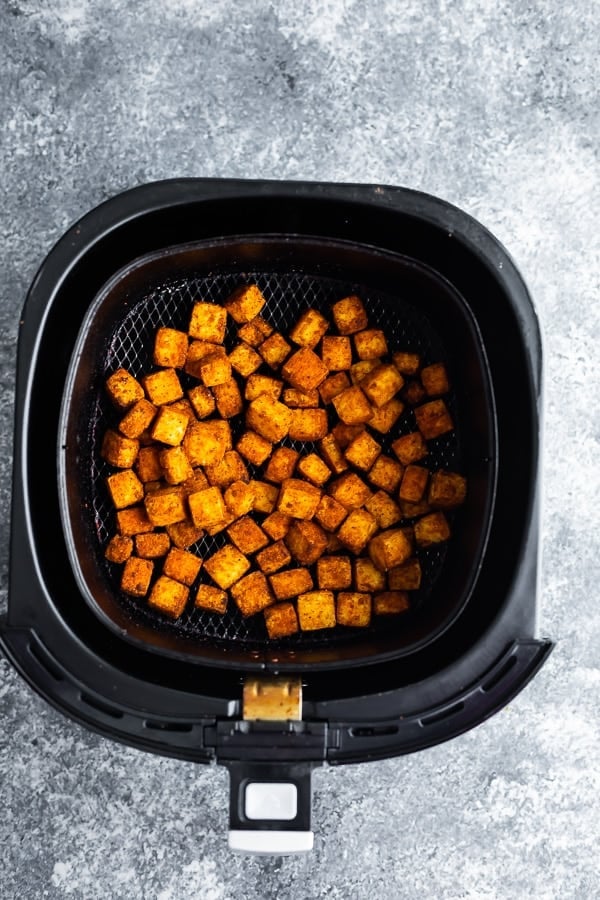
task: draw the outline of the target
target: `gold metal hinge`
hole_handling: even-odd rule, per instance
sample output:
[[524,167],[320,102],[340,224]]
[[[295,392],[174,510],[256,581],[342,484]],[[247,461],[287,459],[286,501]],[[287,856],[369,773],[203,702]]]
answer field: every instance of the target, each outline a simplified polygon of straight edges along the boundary
[[302,717],[302,687],[300,679],[286,679],[280,678],[264,679],[255,678],[246,680],[243,690],[243,720],[263,720],[274,721],[291,720],[300,721]]

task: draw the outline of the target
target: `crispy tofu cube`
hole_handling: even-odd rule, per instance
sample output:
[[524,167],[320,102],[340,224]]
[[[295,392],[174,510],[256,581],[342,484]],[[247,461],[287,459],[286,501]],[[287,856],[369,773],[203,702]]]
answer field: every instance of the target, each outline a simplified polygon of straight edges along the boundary
[[462,504],[465,500],[467,484],[466,480],[461,474],[439,470],[432,474],[430,484],[428,496],[428,501],[431,506],[443,509],[452,509]]
[[439,362],[423,368],[421,372],[421,381],[424,389],[428,396],[438,396],[449,392],[449,382],[447,372],[443,363]]
[[324,494],[321,498],[314,517],[319,524],[328,532],[336,531],[348,514],[348,509],[332,497]]
[[190,512],[194,525],[200,528],[207,529],[221,522],[227,517],[228,513],[221,491],[218,487],[213,486],[206,489],[193,493],[188,496],[188,501]]
[[195,412],[190,401],[186,398],[184,398],[173,402],[174,403],[170,404],[170,408],[187,416],[188,422],[195,420]]
[[311,349],[315,347],[329,328],[329,323],[325,317],[315,309],[308,309],[302,315],[298,321],[293,327],[290,332],[290,338],[298,345]]
[[118,472],[108,477],[107,482],[108,489],[113,503],[116,509],[122,509],[133,505],[144,499],[144,489],[142,484],[133,470],[127,469]]
[[230,526],[235,520],[234,516],[228,509],[225,518],[214,524],[210,526],[206,530],[208,535],[213,536],[221,532]]
[[402,529],[391,529],[378,534],[369,541],[369,555],[375,566],[385,572],[404,563],[412,554],[412,543]]
[[373,371],[380,367],[382,363],[382,360],[378,358],[373,358],[375,359],[361,360],[360,362],[352,364],[350,368],[350,378],[353,385],[360,385],[364,379]]
[[365,504],[372,494],[371,490],[357,474],[349,472],[344,474],[334,481],[329,487],[329,493],[340,503],[349,509],[358,508]]
[[262,358],[253,348],[246,344],[240,343],[229,353],[229,360],[233,369],[243,377],[246,378],[257,370],[263,362]]
[[388,434],[404,410],[404,403],[396,398],[394,398],[382,406],[373,408],[373,415],[368,426],[382,434]]
[[235,518],[238,518],[248,513],[253,509],[254,497],[254,490],[250,485],[241,480],[235,481],[227,487],[224,493],[225,504]]
[[413,503],[399,499],[399,506],[403,519],[412,518],[431,512],[431,507],[427,501],[424,499],[417,503]]
[[218,411],[222,418],[228,419],[240,414],[243,410],[243,403],[241,394],[237,383],[234,378],[223,383],[213,387],[214,394]]
[[292,409],[297,408],[303,409],[310,408],[315,408],[319,406],[319,392],[316,388],[310,391],[301,391],[294,388],[286,388],[283,393],[283,402]]
[[119,368],[113,373],[109,377],[106,382],[106,389],[109,396],[113,403],[120,408],[126,409],[144,397],[144,391],[141,385],[128,371],[123,368]]
[[269,539],[260,526],[252,519],[248,515],[237,520],[227,528],[227,533],[231,541],[244,555],[249,555],[267,546]]
[[186,549],[194,544],[203,537],[204,533],[203,529],[197,527],[190,520],[185,520],[178,523],[174,523],[166,527],[167,533],[173,545],[181,549]]
[[369,422],[373,415],[370,403],[361,389],[358,385],[354,385],[333,398],[332,402],[338,416],[345,424],[352,425],[363,424]]
[[188,349],[187,357],[184,369],[187,374],[197,379],[201,379],[201,366],[204,360],[208,357],[216,355],[226,356],[226,351],[223,345],[204,341],[192,341]]
[[179,618],[182,614],[185,608],[189,595],[189,588],[179,582],[162,574],[157,580],[153,587],[148,600],[149,606],[173,619]]
[[420,354],[408,352],[396,352],[391,355],[395,366],[402,375],[413,376],[417,374],[421,364]]
[[327,544],[327,537],[324,531],[317,525],[311,521],[295,520],[291,524],[284,540],[293,558],[298,562],[304,565],[312,565],[325,551]]
[[196,302],[193,307],[188,331],[190,336],[195,339],[220,344],[224,342],[227,320],[227,311],[222,307],[212,303],[202,302]]
[[237,548],[230,544],[227,544],[203,562],[205,570],[217,585],[224,590],[228,589],[250,569],[250,562]]
[[425,467],[414,465],[408,465],[405,470],[399,492],[399,499],[415,503],[421,500],[425,492],[429,476],[429,472]]
[[313,453],[301,458],[298,463],[297,470],[303,477],[319,488],[331,477],[331,471],[321,458],[316,453]]
[[346,460],[356,467],[365,472],[369,471],[377,458],[381,452],[381,445],[371,437],[367,431],[363,431],[350,443],[345,452]]
[[191,586],[195,580],[199,572],[202,565],[202,560],[194,554],[188,551],[174,547],[169,552],[163,564],[163,574],[187,586]]
[[121,590],[129,595],[137,597],[141,597],[145,596],[148,590],[154,569],[154,565],[151,561],[131,556],[126,560],[121,579]]
[[226,354],[214,353],[203,358],[199,363],[200,378],[205,387],[214,387],[232,381],[232,366]]
[[131,555],[133,551],[133,541],[131,537],[117,534],[112,537],[107,546],[104,554],[106,559],[111,562],[121,564],[125,562]]
[[351,386],[349,378],[345,372],[341,371],[326,378],[320,385],[318,390],[323,403],[327,405],[338,395]]
[[135,403],[127,412],[121,420],[119,424],[119,429],[123,435],[131,439],[139,438],[142,433],[150,427],[156,413],[156,407],[144,398]]
[[143,533],[135,536],[135,547],[136,555],[141,558],[153,559],[163,556],[169,551],[170,541],[168,534],[161,532],[159,533]]
[[251,480],[250,484],[254,495],[253,505],[252,509],[256,512],[268,514],[272,513],[276,505],[279,493],[278,487],[259,480]]
[[299,457],[299,453],[291,448],[285,447],[279,447],[273,453],[268,463],[265,473],[265,479],[279,484],[291,477]]
[[186,481],[194,476],[194,471],[182,447],[178,446],[167,449],[160,452],[160,461],[164,474],[165,480],[170,484],[179,484]]
[[335,627],[336,623],[335,606],[335,601],[333,592],[325,590],[308,591],[297,598],[297,610],[300,627],[302,631],[309,631]]
[[364,506],[375,518],[380,529],[385,529],[396,523],[401,519],[401,515],[399,507],[389,495],[384,491],[380,490],[370,498]]
[[222,614],[226,612],[227,608],[228,598],[226,592],[207,584],[200,584],[197,591],[194,602],[195,607]]
[[167,526],[185,520],[187,515],[184,490],[178,486],[155,490],[144,497],[144,503],[148,517],[154,526]]
[[412,380],[406,384],[402,391],[402,397],[409,405],[414,406],[420,403],[427,395],[420,381],[416,380]]
[[409,609],[410,605],[406,592],[402,591],[387,591],[374,595],[373,602],[373,610],[376,615],[387,615],[404,613]]
[[359,385],[371,403],[377,408],[381,407],[393,399],[396,393],[402,388],[404,381],[402,376],[393,365],[385,364],[375,369],[363,378]]
[[388,349],[386,339],[382,330],[378,329],[367,329],[359,332],[354,335],[354,341],[357,354],[360,360],[380,358],[388,353]]
[[303,519],[311,519],[315,513],[321,498],[321,492],[318,488],[299,479],[287,478],[282,483],[277,502],[277,509],[281,512],[294,518]]
[[293,409],[289,411],[291,416],[289,431],[289,436],[292,440],[301,441],[309,441],[313,442],[323,438],[327,435],[328,427],[327,414],[325,409]]
[[117,511],[117,526],[120,534],[126,536],[133,536],[137,534],[149,532],[153,531],[154,526],[148,517],[144,506],[136,506]]
[[291,517],[278,511],[273,511],[262,523],[262,527],[272,540],[277,541],[285,537],[292,521]]
[[216,408],[215,398],[211,390],[203,385],[199,385],[188,391],[188,396],[194,411],[198,418],[203,419],[210,415]]
[[235,482],[242,481],[249,482],[249,476],[247,468],[240,455],[234,449],[226,452],[223,458],[220,462],[206,466],[205,471],[209,484],[225,487]]
[[273,327],[260,316],[256,316],[255,318],[241,326],[238,330],[238,338],[253,347],[256,348],[267,338],[274,332]]
[[161,406],[183,398],[183,391],[178,377],[176,371],[172,368],[167,369],[162,369],[156,372],[146,375],[142,380],[149,399],[155,406]]
[[367,509],[353,509],[349,514],[340,527],[336,535],[343,545],[357,555],[363,550],[369,541],[377,531],[378,525],[374,516]]
[[192,466],[206,466],[221,462],[226,452],[232,448],[231,430],[228,422],[220,420],[210,420],[212,421],[190,423],[184,438],[183,447]]
[[352,592],[340,592],[337,597],[336,604],[336,619],[338,624],[351,627],[368,627],[371,620],[371,614],[372,598],[370,593]]
[[375,487],[390,493],[395,493],[399,486],[404,471],[404,467],[400,463],[388,456],[383,454],[378,456],[368,474],[368,479]]
[[352,348],[350,338],[343,336],[324,336],[322,343],[322,349],[321,353],[323,362],[329,371],[340,371],[350,369],[352,362]]
[[274,378],[260,374],[250,374],[246,382],[244,395],[246,400],[251,401],[263,394],[265,394],[273,400],[279,400],[283,387],[283,382]]
[[333,428],[331,433],[337,442],[341,450],[345,450],[356,436],[366,429],[363,424],[357,425],[347,425],[342,422],[338,422]]
[[163,406],[159,410],[154,421],[151,431],[151,435],[154,440],[172,446],[176,446],[181,444],[189,424],[188,417],[183,413],[173,409],[168,406]]
[[266,440],[265,438],[253,431],[247,431],[241,437],[236,446],[237,452],[251,463],[257,466],[262,465],[269,456],[272,449],[272,443]]
[[262,572],[254,571],[242,578],[230,587],[230,592],[243,616],[248,617],[261,611],[273,603],[275,599],[265,576]]
[[281,441],[288,433],[291,421],[292,411],[278,401],[272,400],[268,395],[261,395],[249,403],[246,412],[246,423],[248,428],[256,432],[268,441],[275,442]]
[[368,324],[368,319],[366,311],[359,297],[354,294],[340,300],[332,306],[332,313],[337,330],[343,335],[353,334],[366,328]]
[[182,486],[186,495],[203,490],[209,487],[208,479],[201,468],[192,469],[192,475],[182,483]]
[[445,515],[441,512],[435,512],[424,516],[415,523],[414,528],[415,540],[419,547],[427,547],[448,540],[451,534],[449,525]]
[[426,440],[434,439],[453,430],[454,424],[444,401],[440,399],[428,402],[414,409],[418,429]]
[[264,611],[265,622],[269,638],[274,640],[290,636],[298,631],[298,622],[295,608],[293,604],[288,602],[284,602],[269,606]]
[[255,558],[259,567],[265,574],[272,574],[287,565],[291,562],[291,555],[283,540],[279,540],[259,552]]
[[348,469],[348,465],[344,457],[339,444],[332,433],[324,436],[318,445],[321,455],[325,462],[334,474],[340,474]]
[[154,365],[170,368],[183,368],[186,361],[188,346],[188,337],[186,333],[170,328],[162,327],[157,330],[155,338],[153,357]]
[[318,387],[328,374],[328,370],[319,356],[308,347],[303,347],[286,360],[282,368],[282,376],[293,387],[302,391],[309,391]]
[[406,466],[416,462],[424,458],[428,453],[427,446],[420,432],[414,432],[402,436],[392,443],[392,449],[402,464]]
[[386,575],[378,569],[368,557],[359,557],[354,562],[354,579],[357,592],[366,592],[371,593],[375,591],[383,591],[386,587]]
[[400,566],[391,569],[388,573],[388,580],[389,588],[395,591],[400,590],[405,591],[416,590],[420,587],[422,575],[421,569],[421,565],[418,559],[412,558]]
[[238,324],[248,323],[254,319],[260,312],[266,303],[266,299],[259,288],[256,284],[251,284],[238,287],[227,299],[224,305],[226,310]]
[[294,568],[270,576],[269,580],[275,597],[279,600],[284,600],[299,596],[301,594],[313,588],[313,581],[309,570],[305,568]]
[[352,569],[350,557],[346,556],[323,556],[317,560],[317,581],[319,589],[327,589],[336,590],[350,587],[352,582]]
[[258,351],[266,363],[273,369],[279,369],[289,355],[292,349],[290,345],[280,333],[275,332],[258,346]]
[[114,467],[127,469],[131,468],[135,462],[138,455],[139,447],[139,441],[125,437],[111,430],[107,430],[104,436],[101,451],[101,457]]

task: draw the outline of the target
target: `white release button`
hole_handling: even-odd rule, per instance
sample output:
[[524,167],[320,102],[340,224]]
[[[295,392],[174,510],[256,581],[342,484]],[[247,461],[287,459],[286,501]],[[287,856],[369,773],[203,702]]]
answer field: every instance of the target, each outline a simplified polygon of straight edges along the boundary
[[297,814],[297,788],[295,784],[277,782],[273,783],[253,782],[246,785],[245,796],[245,814],[248,819],[255,820],[293,820]]

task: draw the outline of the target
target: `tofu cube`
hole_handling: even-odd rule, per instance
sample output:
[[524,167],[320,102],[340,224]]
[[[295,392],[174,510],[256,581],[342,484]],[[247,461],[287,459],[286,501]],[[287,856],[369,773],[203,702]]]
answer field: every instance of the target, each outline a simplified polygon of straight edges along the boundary
[[227,508],[236,519],[248,513],[253,509],[254,497],[254,490],[250,485],[241,480],[235,481],[227,487],[224,493],[224,499]]
[[210,485],[216,485],[221,487],[225,487],[235,482],[241,481],[248,482],[249,476],[247,468],[238,452],[234,450],[229,450],[224,455],[223,459],[219,462],[205,467],[206,476]]
[[308,591],[297,598],[297,612],[301,631],[309,631],[335,627],[336,623],[335,606],[335,601],[333,592],[325,590]]
[[427,547],[448,540],[451,534],[449,525],[445,515],[441,512],[435,512],[424,516],[415,523],[414,528],[415,540],[419,547]]
[[187,497],[190,493],[195,493],[209,487],[209,482],[201,468],[192,469],[192,475],[182,483],[182,486]]
[[424,438],[428,440],[436,438],[453,430],[454,426],[453,421],[443,400],[440,399],[429,402],[415,408],[414,412],[418,427]]
[[127,412],[121,420],[119,424],[119,429],[122,434],[131,439],[139,438],[141,434],[149,428],[156,414],[156,407],[144,398],[135,403]]
[[318,506],[322,493],[318,488],[299,479],[287,478],[282,483],[277,502],[277,510],[296,519],[312,519]]
[[206,466],[221,462],[226,452],[232,448],[231,430],[228,422],[220,420],[210,420],[212,421],[190,423],[183,442],[183,447],[192,466]]
[[328,431],[328,426],[327,413],[324,409],[318,408],[316,409],[293,409],[289,410],[290,415],[289,436],[292,440],[299,441],[308,441],[312,442],[317,441],[325,437]]
[[195,412],[188,398],[184,398],[170,403],[170,408],[184,414],[188,418],[188,422],[195,420]]
[[250,562],[237,548],[230,544],[227,544],[203,562],[205,570],[221,589],[227,590],[250,569]]
[[213,536],[221,532],[231,525],[235,520],[235,518],[231,512],[227,509],[225,517],[221,520],[210,526],[206,530],[208,535]]
[[389,495],[384,491],[380,490],[369,499],[365,505],[365,507],[375,518],[380,529],[385,529],[401,520],[401,515],[399,507]]
[[195,607],[223,615],[227,609],[228,597],[226,592],[209,584],[200,584],[197,591],[194,602]]
[[375,369],[371,372],[361,381],[360,386],[363,391],[369,400],[376,408],[380,408],[392,400],[397,392],[403,387],[404,381],[403,377],[393,365],[385,364]]
[[319,451],[324,461],[334,474],[340,474],[348,469],[348,465],[343,454],[340,446],[335,436],[331,433],[324,436],[318,444]]
[[271,368],[276,370],[280,368],[290,353],[292,348],[282,335],[277,332],[275,332],[258,346],[258,351],[263,359]]
[[302,391],[308,391],[317,388],[328,375],[328,370],[319,356],[308,347],[303,347],[286,360],[282,368],[282,377],[293,387]]
[[391,494],[396,492],[402,479],[404,468],[400,463],[388,456],[383,454],[378,456],[368,473],[368,479],[375,487],[386,491]]
[[125,410],[144,397],[144,391],[141,385],[128,371],[123,368],[119,368],[113,373],[109,377],[106,382],[106,389],[109,396],[113,403],[118,407]]
[[144,497],[144,503],[148,517],[154,526],[165,526],[186,520],[187,514],[185,499],[185,493],[180,486],[157,489]]
[[223,383],[214,386],[213,391],[218,411],[222,418],[228,419],[240,414],[243,410],[243,403],[241,394],[237,383],[234,378]]
[[337,330],[343,335],[353,334],[366,328],[368,324],[368,319],[366,311],[359,297],[355,295],[351,295],[335,303],[332,307],[332,313]]
[[255,571],[242,578],[230,587],[230,592],[243,616],[247,617],[257,613],[274,603],[274,598],[265,575],[261,572]]
[[317,525],[311,521],[295,520],[291,525],[284,539],[287,546],[293,558],[302,565],[312,565],[325,551],[327,544],[327,537],[324,531]]
[[385,572],[406,562],[412,554],[412,543],[402,529],[391,529],[378,534],[369,541],[369,555],[375,566]]
[[416,380],[412,380],[406,384],[402,391],[402,397],[409,405],[414,406],[421,402],[427,395],[420,381]]
[[273,593],[278,600],[284,600],[296,597],[305,592],[310,591],[313,587],[313,581],[310,573],[307,568],[296,568],[294,569],[289,569],[283,572],[271,575],[269,579]]
[[260,435],[253,431],[247,431],[241,437],[236,446],[237,452],[251,463],[257,466],[262,465],[271,453],[273,444]]
[[148,603],[150,607],[168,616],[173,619],[179,618],[184,611],[189,595],[189,588],[175,580],[163,575],[161,575],[157,580],[153,587],[148,599]]
[[416,431],[402,436],[392,443],[392,449],[402,464],[406,466],[416,462],[424,458],[428,453],[427,446],[420,432]]
[[262,527],[272,540],[277,541],[285,537],[288,531],[292,521],[291,517],[278,511],[273,511],[262,523]]
[[169,552],[163,564],[163,574],[187,586],[191,586],[197,577],[202,565],[202,560],[194,554],[186,550],[173,547]]
[[395,591],[400,590],[404,591],[417,590],[421,584],[422,574],[420,561],[416,558],[412,558],[400,566],[392,568],[388,573],[388,584],[390,589]]
[[223,384],[232,380],[232,367],[228,357],[224,354],[216,352],[205,357],[200,361],[198,366],[201,380],[206,387],[212,387]]
[[206,489],[193,493],[188,496],[188,501],[190,512],[194,525],[199,528],[207,529],[223,521],[227,516],[228,512],[220,488],[213,486]]
[[183,391],[175,369],[171,368],[167,369],[162,369],[156,372],[148,374],[142,379],[146,393],[150,401],[156,406],[164,405],[183,398]]
[[363,424],[355,425],[347,425],[342,422],[338,422],[334,427],[331,432],[338,444],[341,450],[345,450],[356,436],[366,429]]
[[108,561],[119,564],[124,563],[131,555],[133,551],[133,541],[131,537],[117,534],[111,538],[105,550],[104,556]]
[[462,504],[465,500],[467,484],[465,478],[460,474],[439,470],[432,474],[430,484],[428,496],[428,501],[431,506],[442,509],[452,509]]
[[326,378],[319,387],[319,392],[322,402],[326,405],[330,403],[333,399],[345,390],[349,388],[351,384],[346,372],[340,371]]
[[376,615],[388,615],[404,613],[410,608],[410,605],[407,593],[402,591],[387,591],[374,595],[373,604],[373,610]]
[[154,568],[154,564],[150,561],[132,556],[126,560],[121,579],[121,590],[129,595],[136,597],[141,597],[145,596],[149,588]]
[[369,471],[379,455],[382,449],[380,444],[366,431],[362,431],[350,444],[345,451],[345,456],[347,461],[364,472]]
[[176,446],[181,444],[189,424],[189,420],[185,414],[177,411],[168,406],[163,406],[159,410],[154,421],[151,431],[151,435],[154,440],[172,446]]
[[197,527],[187,519],[178,523],[171,524],[166,527],[167,533],[173,545],[181,549],[186,549],[194,544],[203,537],[204,533],[203,529]]
[[269,542],[269,538],[258,524],[247,515],[237,520],[227,528],[227,534],[234,545],[245,555],[249,555],[267,546]]
[[266,300],[259,287],[255,284],[239,286],[227,299],[224,305],[226,310],[238,324],[248,323],[256,317],[264,307]]
[[298,473],[317,487],[321,487],[331,476],[331,470],[316,453],[312,453],[299,460],[297,468]]
[[137,556],[141,558],[151,559],[163,557],[169,551],[170,541],[168,534],[162,532],[157,533],[152,533],[140,534],[135,536],[135,551]]
[[417,374],[421,364],[420,354],[408,352],[396,352],[391,355],[395,366],[402,375],[413,376]]
[[360,385],[367,375],[381,366],[383,362],[378,358],[367,360],[361,360],[360,362],[352,364],[350,368],[350,378],[352,383],[356,385]]
[[272,513],[276,505],[279,493],[278,487],[259,480],[251,480],[250,485],[253,491],[253,511],[266,514]]
[[201,367],[204,360],[208,357],[216,355],[226,356],[226,351],[223,345],[204,341],[192,341],[188,349],[186,363],[184,367],[186,374],[198,379],[201,379]]
[[373,408],[373,415],[369,422],[369,427],[383,434],[389,433],[404,410],[404,403],[396,398],[394,398],[382,406]]
[[176,485],[186,481],[194,476],[194,471],[182,447],[178,446],[167,449],[160,452],[160,463],[164,473],[165,480],[170,484]]
[[323,556],[317,560],[317,581],[319,589],[328,589],[335,590],[349,588],[352,582],[352,567],[350,557],[346,556]]
[[127,469],[132,467],[135,462],[138,455],[139,447],[139,441],[125,437],[109,429],[104,436],[101,449],[101,457],[114,467]]
[[388,353],[387,342],[383,331],[379,329],[367,329],[359,332],[354,335],[354,340],[355,348],[358,356],[360,360],[380,358]]
[[107,485],[113,503],[116,509],[122,509],[133,505],[143,500],[144,496],[144,489],[142,484],[133,470],[129,469],[125,469],[112,475],[107,478]]
[[339,393],[332,401],[333,405],[340,420],[346,424],[351,425],[363,424],[369,422],[373,414],[370,404],[366,396],[357,384]]
[[399,492],[399,499],[415,503],[421,500],[425,492],[429,476],[429,471],[425,467],[414,465],[408,465],[405,470]]
[[291,555],[283,540],[279,540],[259,552],[256,557],[256,561],[260,569],[266,574],[272,574],[287,565],[291,562]]
[[246,400],[251,401],[263,394],[265,394],[273,400],[279,400],[283,387],[283,381],[264,375],[255,373],[250,375],[246,382],[244,395]]
[[257,370],[261,366],[263,361],[261,357],[253,348],[246,344],[240,343],[229,353],[229,360],[233,369],[243,377],[246,378]]
[[246,423],[248,428],[256,432],[268,441],[275,442],[281,441],[288,433],[291,421],[292,411],[278,401],[273,400],[266,395],[261,395],[249,403],[246,412]]
[[213,413],[216,407],[215,398],[211,390],[203,385],[198,385],[188,391],[188,396],[194,412],[199,419],[203,419]]
[[302,391],[295,388],[286,388],[283,393],[283,402],[291,409],[300,408],[298,409],[315,408],[319,406],[320,398],[319,392],[316,388],[310,391]]
[[120,534],[126,536],[132,536],[153,531],[154,526],[148,517],[144,506],[136,506],[117,511],[117,526]]
[[227,321],[227,311],[221,306],[212,303],[198,302],[193,305],[188,332],[193,339],[219,344],[223,343],[225,336]]
[[383,591],[386,587],[386,575],[378,569],[368,557],[360,557],[354,560],[354,578],[355,586],[357,591],[371,593],[377,591]]
[[265,472],[265,479],[279,484],[291,477],[296,466],[299,456],[299,452],[287,447],[279,447],[273,453],[270,459]]
[[265,623],[269,638],[273,640],[280,639],[292,635],[298,631],[298,622],[295,608],[293,604],[288,602],[274,604],[264,610]]
[[348,514],[348,509],[332,497],[324,494],[321,498],[314,517],[317,522],[327,531],[331,532],[336,531]]
[[188,337],[186,333],[170,328],[162,327],[157,330],[155,338],[153,357],[154,365],[170,368],[183,368],[186,361],[188,346]]
[[343,336],[324,336],[322,342],[322,346],[321,353],[323,362],[329,371],[335,372],[350,369],[352,362],[352,348],[350,338]]
[[314,348],[321,339],[329,327],[329,321],[320,313],[314,309],[308,309],[302,315],[290,332],[290,338],[297,344],[303,347]]
[[449,392],[449,382],[447,372],[443,363],[439,362],[424,367],[421,372],[421,381],[425,391],[428,396],[438,396]]
[[342,524],[337,532],[337,537],[343,545],[357,555],[362,552],[370,540],[376,532],[378,528],[377,522],[374,516],[366,509],[353,509],[349,514]]
[[368,627],[371,620],[371,616],[372,598],[370,593],[354,592],[340,592],[337,597],[336,604],[336,619],[338,624],[350,627]]
[[256,316],[250,321],[241,326],[238,330],[238,338],[253,347],[256,348],[267,338],[274,332],[273,327],[260,316]]
[[334,481],[329,487],[329,493],[340,503],[349,509],[354,509],[363,506],[372,495],[371,490],[357,474],[350,472],[344,474]]

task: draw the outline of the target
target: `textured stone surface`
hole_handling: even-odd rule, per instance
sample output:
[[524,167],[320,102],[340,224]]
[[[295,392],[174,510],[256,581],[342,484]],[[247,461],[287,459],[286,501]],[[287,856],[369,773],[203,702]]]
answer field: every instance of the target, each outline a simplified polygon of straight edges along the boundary
[[[9,898],[277,898],[473,898],[557,900],[600,897],[597,850],[600,833],[600,676],[598,424],[600,309],[599,108],[597,102],[597,7],[592,1],[511,3],[371,0],[196,1],[150,0],[144,5],[104,0],[5,0],[0,6],[0,230],[3,254],[0,287],[0,507],[8,509],[15,344],[23,295],[45,253],[70,223],[104,198],[147,180],[184,175],[327,179],[404,184],[442,196],[477,216],[509,247],[533,292],[545,330],[546,418],[542,587],[539,632],[558,641],[555,652],[537,679],[501,714],[453,742],[403,759],[315,773],[316,850],[309,858],[249,860],[229,856],[225,846],[227,774],[124,749],[73,725],[36,697],[3,660],[0,689],[0,897]],[[8,519],[0,520],[0,605],[6,600]]]

